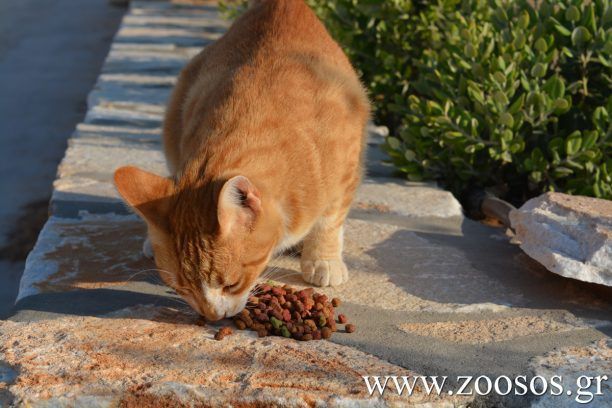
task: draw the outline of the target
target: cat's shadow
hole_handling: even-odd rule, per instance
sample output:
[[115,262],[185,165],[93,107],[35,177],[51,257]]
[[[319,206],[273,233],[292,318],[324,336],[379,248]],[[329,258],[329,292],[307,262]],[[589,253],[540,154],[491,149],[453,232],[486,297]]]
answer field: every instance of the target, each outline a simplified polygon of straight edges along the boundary
[[366,253],[377,262],[377,270],[385,271],[391,281],[407,293],[423,299],[445,304],[461,305],[488,304],[521,308],[568,310],[578,316],[600,318],[612,315],[612,288],[562,277],[549,271],[522,251],[518,245],[511,244],[502,229],[489,227],[475,221],[464,219],[461,225],[461,235],[446,234],[441,232],[423,232],[406,229],[397,231],[387,239],[377,244]]

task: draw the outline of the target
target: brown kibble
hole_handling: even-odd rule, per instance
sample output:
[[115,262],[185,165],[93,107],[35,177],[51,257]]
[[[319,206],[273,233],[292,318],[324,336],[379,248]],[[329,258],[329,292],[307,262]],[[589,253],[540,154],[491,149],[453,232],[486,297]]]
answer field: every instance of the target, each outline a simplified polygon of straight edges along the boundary
[[247,327],[245,323],[240,319],[235,319],[234,322],[236,326],[239,330],[245,330]]
[[283,289],[279,287],[273,287],[271,291],[273,295],[278,296],[284,296],[286,293],[287,292]]
[[217,340],[221,340],[225,337],[233,334],[233,330],[229,327],[225,326],[226,327],[223,327],[216,332],[214,337],[216,341]]
[[356,326],[352,324],[346,324],[345,327],[345,331],[348,333],[352,333],[356,331]]
[[253,321],[251,317],[248,315],[246,316],[242,316],[241,319],[245,324],[249,329],[253,324]]
[[323,339],[328,339],[332,336],[332,332],[330,328],[329,327],[325,327],[321,329],[321,335]]
[[[286,285],[260,284],[256,289],[259,294],[249,297],[250,309],[245,309],[234,318],[235,325],[239,330],[249,329],[256,332],[259,337],[274,335],[288,337],[303,341],[329,339],[337,329],[335,308],[341,304],[340,299],[336,298],[329,300],[326,294],[315,292],[313,288],[298,290]],[[348,333],[355,331],[355,326],[346,324],[348,320],[345,315],[339,314],[337,318],[340,323],[345,324],[345,329]],[[232,333],[222,329],[214,337],[220,339]],[[275,322],[276,326],[271,323],[270,319]]]
[[317,325],[316,324],[313,320],[309,319],[305,320],[304,321],[304,322],[307,326],[311,328],[311,330],[315,330],[317,329]]
[[331,331],[336,331],[336,324],[335,320],[331,319],[329,321],[328,319],[326,326],[333,330]]

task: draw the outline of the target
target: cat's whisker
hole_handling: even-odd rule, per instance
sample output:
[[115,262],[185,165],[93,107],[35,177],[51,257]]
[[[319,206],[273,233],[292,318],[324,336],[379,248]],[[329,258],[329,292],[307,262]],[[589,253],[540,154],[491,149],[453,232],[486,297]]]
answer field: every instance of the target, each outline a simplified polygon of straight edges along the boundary
[[280,281],[285,278],[297,275],[301,275],[301,272],[297,272],[293,271],[294,272],[288,272],[282,275],[276,276],[274,280],[276,281]]
[[[171,275],[173,274],[171,272],[156,268],[152,268],[150,269],[146,269],[138,271],[132,274],[126,281],[126,283],[129,282],[136,277],[142,274],[147,273],[154,273],[152,272],[165,273]],[[151,275],[151,277],[155,278],[156,276],[155,275]]]
[[266,278],[272,280],[279,280],[285,277],[298,274],[301,274],[301,272],[284,269],[279,269],[270,273]]

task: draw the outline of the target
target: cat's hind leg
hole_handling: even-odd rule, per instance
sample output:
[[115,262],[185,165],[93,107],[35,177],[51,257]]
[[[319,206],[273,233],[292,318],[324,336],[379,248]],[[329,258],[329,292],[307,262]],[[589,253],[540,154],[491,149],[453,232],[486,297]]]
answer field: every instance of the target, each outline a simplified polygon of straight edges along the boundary
[[304,280],[312,284],[319,286],[336,286],[348,281],[348,270],[342,259],[343,239],[343,229],[344,217],[339,218],[329,218],[325,217],[318,222],[304,239],[301,257],[301,268]]

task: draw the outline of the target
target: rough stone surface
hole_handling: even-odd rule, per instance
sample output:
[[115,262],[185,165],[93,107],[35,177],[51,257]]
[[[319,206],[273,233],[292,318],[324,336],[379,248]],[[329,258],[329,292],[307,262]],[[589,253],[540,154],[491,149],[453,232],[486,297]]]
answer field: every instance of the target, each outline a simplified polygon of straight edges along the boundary
[[560,321],[550,316],[533,316],[525,315],[518,317],[508,317],[496,319],[490,319],[425,323],[408,323],[398,326],[401,330],[427,337],[434,337],[460,343],[478,344],[496,341],[504,341],[520,337],[542,334],[569,331],[581,326],[576,324],[575,319],[567,316],[574,322]]
[[411,217],[462,217],[462,209],[460,204],[450,192],[439,189],[434,184],[410,182],[395,178],[368,178],[364,179],[362,184],[356,194],[354,206],[364,209],[371,209]]
[[[8,388],[15,405],[40,406],[88,406],[95,402],[96,406],[190,406],[201,404],[208,406],[230,405],[251,406],[271,405],[292,406],[332,405],[343,406],[367,402],[369,406],[401,402],[401,398],[387,392],[383,398],[369,396],[362,377],[371,373],[383,373],[391,375],[414,375],[414,373],[351,348],[327,342],[313,342],[301,343],[281,338],[257,339],[253,332],[238,332],[220,341],[214,340],[215,327],[197,325],[199,319],[168,308],[142,307],[128,309],[98,318],[92,317],[63,318],[32,323],[0,322],[0,347],[6,369],[0,388]],[[411,396],[410,404],[441,405],[441,397],[426,395],[422,388]],[[444,404],[450,406],[467,401],[466,397],[454,398],[446,397]]]
[[510,219],[522,249],[533,258],[537,260],[550,270],[563,276],[589,282],[612,286],[612,201],[578,196],[571,196],[559,193],[548,193],[528,201],[518,210],[511,212]]
[[[592,406],[597,407],[612,407],[612,387],[611,383],[612,375],[612,339],[603,339],[586,347],[570,347],[556,350],[533,359],[531,364],[534,374],[549,378],[559,375],[562,379],[561,383],[567,397],[559,396],[545,395],[534,401],[531,406],[535,408],[576,407]],[[601,381],[600,387],[593,377],[602,377],[606,375],[606,379]],[[579,381],[580,377],[590,377],[590,379],[584,378]],[[566,394],[571,391],[571,395]]]

